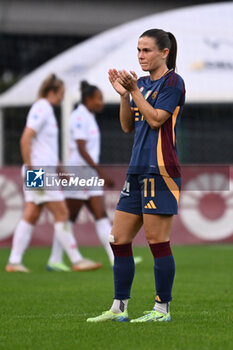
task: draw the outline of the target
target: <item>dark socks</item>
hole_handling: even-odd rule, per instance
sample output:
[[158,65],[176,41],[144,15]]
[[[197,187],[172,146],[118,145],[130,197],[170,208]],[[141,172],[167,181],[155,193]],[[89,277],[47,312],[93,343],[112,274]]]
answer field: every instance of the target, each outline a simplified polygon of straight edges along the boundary
[[154,265],[155,283],[157,296],[156,297],[156,302],[161,303],[167,303],[171,301],[172,297],[171,295],[175,272],[175,265],[174,260],[170,246],[170,241],[156,244],[150,244],[150,248],[154,257]]
[[129,299],[130,297],[130,293],[133,280],[135,271],[135,267],[134,262],[132,250],[132,243],[128,243],[130,244],[118,245],[111,244],[112,249],[114,254],[114,268],[113,266],[114,274],[114,279],[115,295],[114,299],[120,300]]

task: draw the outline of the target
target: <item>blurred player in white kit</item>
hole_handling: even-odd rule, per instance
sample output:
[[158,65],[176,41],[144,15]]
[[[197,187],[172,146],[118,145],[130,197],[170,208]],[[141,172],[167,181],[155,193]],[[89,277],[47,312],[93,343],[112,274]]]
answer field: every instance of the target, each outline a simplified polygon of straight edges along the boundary
[[[6,267],[6,272],[30,272],[22,263],[23,255],[29,245],[35,225],[40,217],[43,207],[45,207],[53,214],[54,220],[54,238],[53,249],[48,264],[49,270],[62,271],[69,271],[69,267],[65,265],[56,252],[57,245],[63,248],[67,254],[71,262],[73,270],[92,270],[100,268],[101,264],[88,259],[84,259],[77,247],[76,241],[73,235],[67,207],[62,190],[28,190],[24,188],[25,206],[23,217],[18,224],[14,233],[12,247],[8,263]],[[25,129],[21,138],[21,150],[23,161],[28,170],[38,166],[47,166],[56,168],[59,167],[58,127],[55,115],[53,110],[53,106],[59,106],[63,99],[65,90],[64,84],[56,75],[52,74],[45,79],[40,88],[37,101],[32,106],[29,112]]]
[[[103,96],[100,90],[95,86],[83,81],[81,84],[81,103],[73,112],[70,118],[69,137],[70,142],[69,147],[69,158],[67,162],[67,168],[71,173],[74,172],[76,176],[87,179],[94,177],[98,177],[105,180],[105,185],[109,187],[113,187],[113,182],[102,170],[99,165],[100,149],[100,131],[95,117],[95,113],[101,112],[104,106]],[[112,226],[107,216],[104,203],[103,190],[97,187],[85,188],[77,189],[74,185],[73,189],[64,192],[70,216],[70,221],[74,223],[84,203],[93,215],[97,236],[105,249],[111,264],[113,264],[114,257],[109,242],[109,237]],[[59,243],[54,241],[53,248],[62,261],[63,247]]]

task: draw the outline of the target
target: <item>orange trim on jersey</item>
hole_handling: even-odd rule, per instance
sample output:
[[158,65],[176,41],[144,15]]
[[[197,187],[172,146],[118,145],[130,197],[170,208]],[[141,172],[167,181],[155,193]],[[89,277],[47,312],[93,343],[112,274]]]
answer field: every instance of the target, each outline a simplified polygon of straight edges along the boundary
[[162,143],[161,130],[161,126],[159,129],[158,141],[157,148],[157,161],[160,172],[161,176],[162,175],[165,182],[169,189],[176,199],[177,203],[179,202],[179,198],[180,194],[179,188],[175,182],[169,175],[165,167],[163,155],[162,150]]
[[180,110],[180,106],[177,106],[172,116],[172,130],[173,142],[174,147],[175,145],[175,129],[177,118],[178,115]]
[[170,73],[170,72],[174,70],[174,68],[171,68],[171,69],[167,71],[164,75],[165,76]]

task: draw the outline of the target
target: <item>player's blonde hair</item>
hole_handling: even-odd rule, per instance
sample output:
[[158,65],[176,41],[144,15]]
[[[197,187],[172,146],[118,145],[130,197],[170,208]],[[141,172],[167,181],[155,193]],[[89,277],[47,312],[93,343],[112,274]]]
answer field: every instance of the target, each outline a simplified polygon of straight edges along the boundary
[[51,91],[58,92],[60,88],[64,85],[64,82],[60,79],[54,74],[50,74],[42,83],[39,90],[38,94],[38,98],[46,98],[49,92]]

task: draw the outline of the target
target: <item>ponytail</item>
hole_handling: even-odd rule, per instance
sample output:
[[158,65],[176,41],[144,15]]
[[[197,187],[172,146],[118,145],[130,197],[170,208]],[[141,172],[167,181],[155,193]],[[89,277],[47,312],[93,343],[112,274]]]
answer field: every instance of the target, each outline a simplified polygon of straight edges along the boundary
[[98,90],[99,90],[97,86],[93,85],[90,85],[87,81],[83,80],[85,81],[81,81],[80,85],[81,95],[81,100],[82,104],[85,104],[86,100],[86,98],[91,97],[89,98],[93,97],[94,93]]
[[175,37],[172,33],[164,31],[165,30],[159,29],[152,29],[144,32],[140,37],[149,37],[154,39],[158,47],[161,51],[166,48],[170,49],[169,50],[169,53],[167,57],[167,65],[168,69],[172,69],[173,67],[174,71],[176,67],[177,47],[177,42]]
[[176,67],[177,49],[177,42],[175,37],[172,33],[168,32],[167,33],[171,43],[171,48],[170,46],[169,54],[167,58],[167,65],[168,69],[172,69],[172,67],[175,71]]

